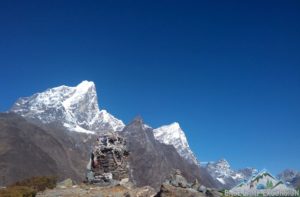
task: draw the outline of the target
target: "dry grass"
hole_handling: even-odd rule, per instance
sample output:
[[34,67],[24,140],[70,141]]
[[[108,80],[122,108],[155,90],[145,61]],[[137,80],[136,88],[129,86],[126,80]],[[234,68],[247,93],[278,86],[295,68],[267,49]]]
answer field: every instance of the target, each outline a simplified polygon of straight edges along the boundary
[[56,181],[57,181],[56,177],[51,177],[43,176],[41,177],[34,177],[17,182],[11,185],[4,189],[0,189],[0,197],[35,197],[38,191],[43,191],[48,188],[53,189],[56,185]]
[[10,186],[10,187],[3,189],[0,190],[0,197],[35,197],[37,192],[37,191],[29,187],[23,186]]
[[57,180],[56,177],[52,176],[43,176],[39,177],[34,177],[17,182],[11,186],[24,186],[32,188],[36,190],[37,191],[43,191],[48,188],[51,189],[55,188]]

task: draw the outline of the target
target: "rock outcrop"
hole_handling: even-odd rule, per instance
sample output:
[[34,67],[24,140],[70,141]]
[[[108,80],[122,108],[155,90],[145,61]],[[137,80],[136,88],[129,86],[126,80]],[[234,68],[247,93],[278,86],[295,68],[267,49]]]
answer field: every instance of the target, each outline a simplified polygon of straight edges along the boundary
[[160,190],[156,195],[155,197],[206,197],[208,196],[213,197],[218,197],[222,195],[219,192],[209,189],[199,184],[198,180],[196,178],[193,183],[189,183],[181,173],[180,170],[176,169],[178,170],[173,170],[173,171],[168,178],[161,186]]
[[200,179],[200,170],[199,166],[190,163],[180,156],[174,147],[175,146],[163,144],[156,140],[154,136],[152,128],[148,127],[144,124],[142,119],[139,117],[134,120],[124,128],[120,135],[124,136],[127,142],[128,149],[130,153],[129,159],[131,172],[130,175],[131,180],[139,187],[146,186],[148,185],[154,188],[158,191],[161,185],[166,179],[169,175],[173,169],[179,169],[187,180],[192,181],[196,179]]

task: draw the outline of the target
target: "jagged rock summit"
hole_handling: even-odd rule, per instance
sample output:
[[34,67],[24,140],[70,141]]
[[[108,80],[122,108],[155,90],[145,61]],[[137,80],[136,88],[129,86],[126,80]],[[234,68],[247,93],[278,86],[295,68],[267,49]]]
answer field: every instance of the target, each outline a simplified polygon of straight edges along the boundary
[[220,187],[221,188],[225,188],[229,189],[236,185],[242,181],[248,179],[254,175],[258,172],[257,169],[251,168],[246,168],[238,170],[233,170],[227,160],[223,159],[221,159],[215,162],[208,162],[207,164],[203,166],[203,169],[207,171],[215,180]]
[[289,186],[291,186],[295,188],[300,188],[300,172],[299,172],[295,170],[289,169],[287,169],[285,170],[278,175],[277,178],[278,178],[283,181]]
[[196,178],[200,179],[200,170],[199,166],[189,162],[178,154],[178,153],[173,145],[167,145],[162,143],[155,139],[153,129],[145,124],[141,118],[142,117],[137,117],[129,124],[128,124],[120,134],[126,139],[128,148],[130,155],[129,159],[131,167],[132,173],[131,175],[133,182],[137,183],[138,186],[142,186],[149,185],[155,189],[159,189],[160,185],[166,178],[169,174],[172,169],[179,169],[185,176],[189,180],[193,180]]
[[186,137],[178,122],[175,122],[169,125],[165,125],[153,130],[155,138],[162,143],[169,145],[173,145],[179,154],[181,156],[191,163],[198,165],[199,163],[197,159],[194,154],[190,148]]
[[30,120],[39,121],[45,124],[56,123],[72,131],[87,133],[92,133],[104,131],[113,131],[122,130],[124,127],[124,123],[110,114],[105,110],[100,110],[98,104],[98,99],[95,84],[89,81],[83,81],[75,87],[69,87],[65,85],[49,89],[41,93],[37,93],[29,97],[20,98],[13,106],[10,111],[18,114]]

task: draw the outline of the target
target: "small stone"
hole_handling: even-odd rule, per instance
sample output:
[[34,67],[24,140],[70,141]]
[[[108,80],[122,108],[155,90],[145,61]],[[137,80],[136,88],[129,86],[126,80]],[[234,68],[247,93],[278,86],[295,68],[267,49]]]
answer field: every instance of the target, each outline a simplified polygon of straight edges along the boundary
[[72,187],[73,185],[73,181],[69,178],[63,181],[58,183],[57,185],[59,188],[63,188]]
[[198,190],[199,192],[206,193],[207,189],[205,186],[201,185]]
[[199,190],[200,186],[200,185],[197,179],[195,179],[195,180],[191,186],[191,188],[197,191]]

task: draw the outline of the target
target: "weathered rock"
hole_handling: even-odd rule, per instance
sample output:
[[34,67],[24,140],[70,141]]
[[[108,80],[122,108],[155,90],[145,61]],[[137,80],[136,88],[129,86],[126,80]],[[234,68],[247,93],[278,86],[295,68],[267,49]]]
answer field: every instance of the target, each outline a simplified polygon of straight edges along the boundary
[[153,188],[149,186],[144,186],[144,187],[133,189],[133,190],[129,192],[129,196],[136,197],[154,197],[156,194],[157,193],[154,188]]
[[126,126],[120,134],[125,138],[127,143],[128,149],[130,153],[129,159],[131,172],[130,175],[131,180],[138,186],[140,187],[149,185],[159,191],[161,185],[166,179],[173,169],[179,169],[188,181],[192,181],[196,178],[200,181],[200,169],[198,165],[191,164],[179,155],[174,146],[170,145],[163,144],[156,140],[153,133],[153,129],[145,125],[141,118],[137,118]]
[[221,193],[215,190],[211,189],[207,189],[206,194],[205,192],[206,196],[211,197],[220,197],[223,195]]
[[199,191],[203,193],[206,193],[207,189],[205,186],[201,185],[198,190]]
[[199,191],[200,187],[201,187],[199,183],[198,179],[195,179],[195,180],[191,186],[191,188],[192,188],[197,191]]
[[200,185],[197,179],[196,178],[192,184],[187,182],[185,178],[181,173],[179,169],[172,171],[165,183],[161,185],[160,191],[157,193],[156,197],[182,197],[208,197],[206,196],[213,197],[217,197],[221,196],[221,194],[213,189],[209,189],[209,190],[205,187]]
[[97,144],[94,148],[91,154],[90,160],[87,166],[87,171],[86,178],[89,183],[96,183],[103,186],[108,185],[115,185],[119,183],[123,179],[129,178],[129,168],[128,159],[129,153],[126,148],[126,143],[123,138],[116,133],[107,133],[100,136],[97,140]]
[[124,178],[126,179],[122,179],[119,183],[119,185],[120,185],[129,189],[131,189],[135,187],[133,183],[128,179],[130,178]]
[[69,179],[65,179],[64,181],[58,183],[57,186],[57,187],[61,188],[72,187],[74,185],[74,181],[73,183],[72,179],[68,178]]
[[176,170],[170,175],[169,180],[167,180],[168,183],[176,187],[178,187],[187,188],[188,186],[187,180],[183,177],[180,171],[181,170],[176,169],[178,170]]
[[205,197],[206,195],[202,193],[198,192],[195,190],[190,188],[186,188],[176,187],[172,185],[164,183],[165,184],[162,184],[160,191],[157,193],[155,197]]

